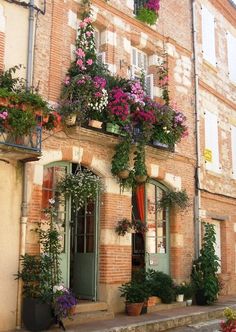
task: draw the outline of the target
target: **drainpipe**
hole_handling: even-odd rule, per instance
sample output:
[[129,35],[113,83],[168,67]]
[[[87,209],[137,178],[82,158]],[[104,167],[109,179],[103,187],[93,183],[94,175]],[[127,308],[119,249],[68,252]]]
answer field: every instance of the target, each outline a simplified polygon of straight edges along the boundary
[[30,0],[29,7],[29,17],[28,36],[28,49],[27,60],[26,79],[26,87],[28,91],[32,85],[32,78],[33,58],[33,46],[34,40],[33,42],[34,28],[34,0]]
[[[27,164],[25,161],[23,164],[23,172],[22,199],[21,212],[20,225],[19,254],[19,258],[23,255],[25,255],[26,240],[26,236],[28,216],[27,195]],[[26,89],[29,90],[32,84],[32,76],[33,54],[33,47],[34,25],[34,0],[30,0],[29,9],[29,14],[28,37],[28,50],[27,57],[26,80]],[[22,300],[22,281],[20,278],[18,281],[17,297],[16,318],[16,329],[21,329],[21,322]],[[21,267],[21,263],[19,259],[19,269],[19,271]]]
[[196,0],[191,0],[192,22],[192,29],[193,51],[193,56],[194,78],[194,94],[195,116],[195,121],[196,153],[196,159],[197,166],[196,164],[195,181],[195,195],[194,214],[195,236],[195,257],[196,259],[199,255],[201,244],[201,223],[200,219],[201,201],[201,185],[200,180],[201,164],[200,141],[200,125],[199,102],[199,82],[198,77],[197,54],[197,39],[196,16],[196,10],[195,12]]

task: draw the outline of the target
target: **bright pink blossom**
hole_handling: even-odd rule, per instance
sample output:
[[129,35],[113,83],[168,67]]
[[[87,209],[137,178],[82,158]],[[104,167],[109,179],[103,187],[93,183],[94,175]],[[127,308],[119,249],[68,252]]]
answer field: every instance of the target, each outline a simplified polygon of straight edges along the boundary
[[82,67],[83,65],[83,60],[82,59],[78,59],[76,63],[78,66]]
[[83,21],[79,23],[79,27],[82,28],[86,27],[87,24],[85,24],[87,23]]
[[79,47],[76,51],[77,56],[81,57],[85,57],[85,52],[80,48]]
[[91,59],[89,59],[85,62],[89,65],[92,65],[93,64],[93,60]]

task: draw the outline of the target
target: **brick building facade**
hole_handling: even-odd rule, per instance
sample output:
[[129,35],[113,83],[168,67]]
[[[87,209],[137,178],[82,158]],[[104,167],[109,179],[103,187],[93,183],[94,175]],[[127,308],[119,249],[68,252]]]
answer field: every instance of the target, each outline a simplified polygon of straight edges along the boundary
[[[105,188],[93,210],[93,232],[94,240],[92,256],[82,256],[80,251],[72,253],[72,240],[71,211],[65,218],[65,249],[63,259],[63,274],[65,283],[70,287],[75,279],[82,285],[77,290],[79,295],[83,296],[81,288],[90,287],[87,298],[108,303],[114,312],[122,311],[124,307],[118,289],[121,284],[129,280],[136,264],[160,270],[169,274],[177,281],[189,279],[193,259],[197,256],[201,235],[201,220],[214,221],[219,236],[218,245],[222,261],[221,272],[226,285],[223,291],[230,294],[234,293],[235,267],[235,176],[235,141],[230,134],[235,123],[235,86],[230,80],[227,74],[227,53],[221,43],[226,44],[225,32],[228,31],[236,37],[234,7],[229,1],[225,6],[221,0],[209,1],[194,1],[193,8],[189,1],[162,0],[157,24],[151,27],[137,20],[133,14],[134,4],[132,0],[111,1],[93,0],[91,5],[97,37],[96,41],[97,49],[112,73],[127,77],[132,76],[133,58],[133,51],[147,59],[147,74],[153,74],[153,98],[159,100],[160,92],[156,70],[159,58],[166,50],[169,73],[169,88],[171,100],[177,103],[186,115],[189,135],[176,145],[174,152],[150,145],[146,146],[146,157],[150,182],[146,186],[146,220],[151,219],[151,203],[153,189],[162,191],[168,189],[178,190],[186,189],[190,200],[190,206],[183,212],[172,209],[165,216],[165,224],[155,230],[154,241],[159,245],[151,246],[151,234],[147,234],[145,250],[140,254],[133,235],[118,236],[115,232],[117,221],[123,218],[131,218],[133,206],[132,192],[127,190],[121,193],[119,185],[111,173],[111,161],[118,138],[114,135],[87,127],[66,128],[51,134],[45,133],[42,140],[42,154],[38,161],[28,162],[25,166],[27,182],[27,215],[24,220],[27,224],[25,240],[25,251],[31,253],[38,252],[38,244],[31,230],[41,217],[45,192],[54,189],[47,187],[47,181],[51,181],[57,172],[72,171],[80,164],[100,176]],[[82,9],[80,0],[55,1],[47,1],[46,12],[34,16],[35,31],[34,42],[33,85],[38,87],[40,94],[53,104],[58,102],[63,81],[74,55],[76,35]],[[14,235],[14,245],[5,243],[2,251],[6,256],[11,246],[14,252],[11,263],[4,272],[7,288],[14,286],[10,301],[6,309],[2,310],[3,331],[14,328],[17,314],[19,316],[20,300],[16,301],[17,281],[9,280],[18,268],[19,248],[21,235],[19,225],[23,176],[21,163],[9,158],[9,164],[3,163],[1,170],[1,174],[11,175],[11,185],[4,199],[9,198],[15,180],[18,187],[14,205],[17,211],[13,217],[3,211],[7,223],[11,224]],[[216,29],[216,54],[217,65],[208,62],[202,53],[202,11],[201,6],[205,6],[217,18]],[[3,27],[3,22],[10,28],[8,8],[14,8],[16,15],[25,8],[0,0],[0,66],[9,67],[6,50],[9,37]],[[207,146],[205,116],[205,111],[214,113],[219,119],[217,123],[219,129],[218,148],[220,171],[211,168],[215,156],[211,142]],[[194,62],[192,21],[194,15],[196,68]],[[160,247],[163,243],[157,241],[159,236],[164,243],[164,251]],[[0,179],[0,187],[5,187],[4,179]],[[88,286],[85,280],[87,275],[91,276]],[[76,257],[84,263],[74,264]],[[0,288],[1,293],[6,297],[6,291]],[[15,53],[15,64],[20,62]],[[5,208],[0,203],[0,212]],[[206,166],[207,155],[210,166]],[[5,231],[0,234],[8,235]]]

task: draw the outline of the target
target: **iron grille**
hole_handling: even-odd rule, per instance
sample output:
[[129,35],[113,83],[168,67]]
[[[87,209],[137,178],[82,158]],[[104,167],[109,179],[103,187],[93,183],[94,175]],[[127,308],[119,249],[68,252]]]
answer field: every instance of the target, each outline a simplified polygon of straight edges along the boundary
[[36,152],[41,152],[42,134],[42,129],[40,126],[36,126],[30,133],[29,135],[21,136],[22,137],[17,137],[13,134],[11,130],[5,128],[0,126],[0,144],[4,144],[5,145],[24,149],[29,150]]
[[144,6],[144,4],[148,1],[146,0],[134,0],[134,14],[137,15],[139,9]]

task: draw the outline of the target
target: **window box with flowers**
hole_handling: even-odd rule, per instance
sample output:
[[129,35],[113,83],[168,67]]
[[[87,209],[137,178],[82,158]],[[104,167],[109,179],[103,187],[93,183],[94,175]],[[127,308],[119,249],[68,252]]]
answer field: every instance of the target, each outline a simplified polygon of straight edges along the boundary
[[[138,79],[130,79],[118,77],[111,74],[104,64],[99,61],[96,54],[94,38],[94,30],[89,12],[85,12],[79,27],[77,43],[76,57],[74,62],[72,62],[64,81],[61,97],[60,107],[60,111],[64,119],[69,115],[76,114],[77,124],[86,124],[89,119],[98,120],[105,123],[103,127],[108,131],[119,136],[119,141],[112,159],[112,165],[111,170],[113,175],[117,177],[122,188],[126,187],[128,188],[137,185],[140,181],[145,182],[147,179],[147,172],[145,156],[145,146],[154,140],[158,140],[161,145],[173,150],[174,144],[187,134],[187,128],[185,124],[186,118],[176,106],[170,105],[167,84],[168,84],[166,64],[162,65],[160,71],[160,81],[162,82],[164,106],[160,104],[149,97],[145,89],[145,85],[143,81]],[[159,2],[150,0],[142,6],[149,5],[159,9]],[[124,179],[117,175],[125,170],[129,172],[129,176]],[[126,153],[119,153],[124,150]]]
[[38,152],[41,150],[41,142],[42,128],[49,130],[53,129],[60,123],[60,118],[58,114],[50,108],[46,101],[32,88],[29,92],[25,87],[25,80],[18,78],[13,78],[13,74],[19,68],[16,66],[4,72],[0,72],[0,144],[11,146],[21,147]]
[[137,19],[141,21],[150,25],[154,25],[157,21],[159,16],[158,14],[160,7],[160,0],[135,0],[134,3],[134,12],[136,16]]

